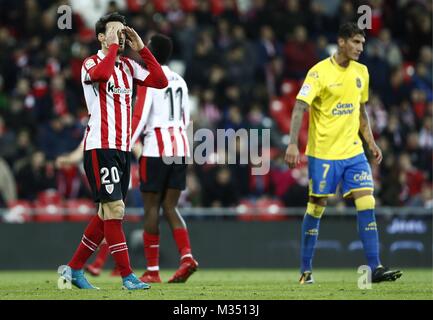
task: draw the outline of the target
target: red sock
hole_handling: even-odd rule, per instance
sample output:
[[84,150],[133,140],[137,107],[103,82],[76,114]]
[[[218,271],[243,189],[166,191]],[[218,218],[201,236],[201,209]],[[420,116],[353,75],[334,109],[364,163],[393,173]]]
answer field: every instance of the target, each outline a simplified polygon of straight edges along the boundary
[[108,242],[104,242],[100,244],[98,253],[96,258],[92,265],[97,268],[102,268],[104,265],[108,257],[109,251],[109,247],[107,243]]
[[184,258],[192,258],[191,252],[191,248],[190,243],[188,230],[185,228],[179,228],[173,230],[173,235],[181,257],[181,261]]
[[72,269],[82,269],[84,265],[88,259],[97,248],[103,239],[104,237],[104,223],[102,219],[96,214],[91,220],[85,230],[81,241],[71,260],[68,264]]
[[144,251],[144,255],[146,259],[147,263],[147,270],[151,272],[155,272],[158,273],[159,271],[159,239],[160,239],[159,235],[151,234],[143,232]]
[[104,220],[104,232],[105,238],[109,246],[110,252],[114,259],[116,264],[119,268],[121,276],[123,277],[127,276],[133,272],[130,266],[130,262],[129,258],[128,249],[126,242],[125,236],[122,227],[122,220],[114,219]]

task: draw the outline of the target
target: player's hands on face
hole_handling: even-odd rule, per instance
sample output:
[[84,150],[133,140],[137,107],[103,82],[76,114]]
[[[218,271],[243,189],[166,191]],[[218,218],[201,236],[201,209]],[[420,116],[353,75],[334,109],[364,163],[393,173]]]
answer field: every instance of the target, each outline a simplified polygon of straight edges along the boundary
[[106,43],[108,48],[111,44],[119,44],[119,34],[121,31],[118,27],[112,26],[108,29],[106,36]]
[[300,161],[299,150],[297,145],[295,144],[289,144],[285,155],[285,160],[289,167],[289,168],[293,169],[294,168],[298,165]]
[[135,51],[139,51],[144,48],[144,44],[142,40],[135,30],[134,29],[127,26],[125,27],[126,37],[127,35],[126,43]]
[[381,149],[375,144],[371,146],[370,145],[370,149],[373,155],[374,156],[377,163],[378,164],[380,164],[383,158]]

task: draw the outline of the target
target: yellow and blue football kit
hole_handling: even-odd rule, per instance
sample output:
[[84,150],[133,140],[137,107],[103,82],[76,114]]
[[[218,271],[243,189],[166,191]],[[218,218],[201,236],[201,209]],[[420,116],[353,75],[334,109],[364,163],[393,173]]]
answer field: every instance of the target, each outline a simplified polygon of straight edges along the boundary
[[313,196],[330,196],[335,194],[338,184],[342,181],[343,196],[348,196],[353,190],[374,189],[370,165],[365,157],[361,139],[359,135],[360,117],[360,105],[368,101],[369,76],[367,67],[355,61],[350,61],[349,65],[345,68],[338,65],[335,59],[331,57],[321,61],[311,68],[308,73],[301,89],[296,98],[310,105],[309,116],[308,142],[306,152],[308,159],[308,167],[310,182],[309,194]]
[[[353,191],[365,189],[370,191],[374,188],[371,169],[364,152],[359,134],[360,122],[360,105],[368,101],[369,74],[366,66],[350,60],[348,67],[344,68],[337,64],[333,56],[318,63],[309,71],[297,98],[310,106],[308,143],[306,153],[308,157],[308,168],[310,180],[309,196],[325,197],[335,194],[338,184],[342,183],[342,189],[344,196],[350,195]],[[357,219],[358,229],[368,265],[372,269],[372,282],[389,281],[395,281],[403,274],[399,271],[391,271],[381,265],[379,257],[379,242],[377,226],[375,218],[375,198],[371,195],[364,195],[355,199],[355,206],[358,212]],[[324,206],[314,201],[308,203],[306,213],[302,222],[300,284],[306,284],[313,283],[312,270],[312,263],[319,232],[321,218],[325,210]]]

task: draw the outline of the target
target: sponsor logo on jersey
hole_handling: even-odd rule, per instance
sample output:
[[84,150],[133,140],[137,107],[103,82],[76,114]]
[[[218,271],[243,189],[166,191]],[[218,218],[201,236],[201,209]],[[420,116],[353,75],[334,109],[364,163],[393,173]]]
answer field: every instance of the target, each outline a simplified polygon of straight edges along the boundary
[[332,109],[332,115],[334,116],[338,116],[349,115],[353,113],[354,109],[354,105],[351,103],[338,103],[336,107]]
[[362,84],[361,80],[358,76],[356,79],[356,86],[359,88],[361,88]]
[[129,88],[115,87],[113,83],[112,82],[108,82],[108,92],[112,92],[114,94],[130,94],[132,93],[132,89]]

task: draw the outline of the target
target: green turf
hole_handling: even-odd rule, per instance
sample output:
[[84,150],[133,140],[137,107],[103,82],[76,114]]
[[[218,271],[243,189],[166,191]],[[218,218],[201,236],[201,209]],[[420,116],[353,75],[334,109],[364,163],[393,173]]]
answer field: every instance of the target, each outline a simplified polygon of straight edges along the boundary
[[[108,272],[96,278],[88,276],[92,283],[102,290],[57,290],[57,273],[47,271],[26,271],[0,272],[0,300],[11,299],[149,299],[159,300],[166,299],[172,300],[189,299],[217,299],[228,300],[243,299],[247,300],[260,299],[270,300],[285,299],[427,299],[433,300],[432,281],[432,270],[424,269],[405,269],[402,278],[395,282],[373,284],[372,289],[366,290],[357,289],[358,275],[355,269],[316,270],[314,274],[316,282],[314,285],[306,285],[302,286],[297,283],[298,277],[298,272],[294,270],[248,270],[199,270],[186,284],[153,284],[150,290],[133,292],[120,289],[121,285],[120,278],[109,276]],[[166,271],[161,273],[161,278],[166,281],[174,271]]]

